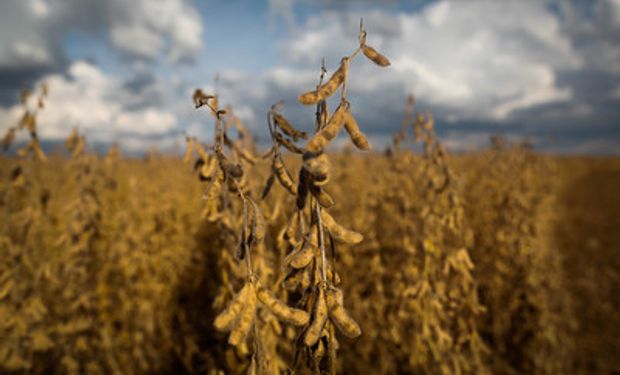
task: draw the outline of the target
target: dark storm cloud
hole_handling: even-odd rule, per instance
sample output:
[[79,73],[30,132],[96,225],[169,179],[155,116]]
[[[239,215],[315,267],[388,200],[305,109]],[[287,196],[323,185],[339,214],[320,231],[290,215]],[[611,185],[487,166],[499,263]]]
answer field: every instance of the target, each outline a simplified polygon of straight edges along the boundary
[[58,68],[50,67],[29,67],[27,68],[0,69],[0,106],[8,106],[16,102],[19,98],[19,94],[22,89],[30,88],[33,82],[35,82],[44,75],[54,72]]

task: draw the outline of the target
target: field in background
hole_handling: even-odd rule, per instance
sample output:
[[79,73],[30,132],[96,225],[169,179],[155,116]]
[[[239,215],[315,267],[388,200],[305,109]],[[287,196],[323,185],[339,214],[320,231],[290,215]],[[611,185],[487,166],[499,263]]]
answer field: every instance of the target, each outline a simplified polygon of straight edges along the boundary
[[[428,160],[405,151],[391,156],[333,154],[332,195],[337,203],[331,211],[341,224],[365,234],[360,245],[336,247],[335,266],[343,281],[347,308],[364,332],[358,340],[340,339],[338,362],[339,373],[363,374],[419,373],[582,374],[620,373],[620,257],[620,160],[541,156],[520,146],[504,146],[479,153],[447,157],[454,176],[451,196],[428,195]],[[0,373],[190,373],[245,372],[248,353],[226,346],[226,335],[213,330],[213,320],[225,298],[240,285],[222,270],[233,270],[234,250],[223,245],[221,228],[201,218],[203,184],[199,183],[190,166],[177,158],[152,155],[144,160],[128,160],[112,154],[102,158],[87,154],[70,160],[52,156],[46,163],[1,159],[0,215]],[[475,287],[474,302],[443,292],[453,274],[449,265],[429,276],[428,263],[443,256],[442,247],[433,245],[429,238],[452,241],[436,234],[456,216],[473,266],[459,274]],[[271,195],[260,204],[268,224],[265,262],[272,262],[274,293],[283,295],[277,283],[283,254],[276,248],[278,233],[296,200],[275,185]],[[273,355],[268,361],[290,363],[296,331],[280,325],[271,332]],[[269,168],[260,165],[252,170],[252,195],[259,196]],[[459,213],[445,213],[456,201]]]

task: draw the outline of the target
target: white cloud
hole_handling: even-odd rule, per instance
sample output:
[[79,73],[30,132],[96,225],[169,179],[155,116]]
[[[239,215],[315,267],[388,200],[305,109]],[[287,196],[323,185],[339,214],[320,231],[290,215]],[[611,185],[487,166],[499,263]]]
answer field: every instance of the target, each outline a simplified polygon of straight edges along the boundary
[[[391,58],[392,66],[381,73],[376,66],[363,62],[352,64],[352,92],[367,96],[376,93],[375,100],[392,100],[394,95],[379,95],[383,92],[396,92],[401,96],[411,91],[431,105],[444,108],[447,115],[465,118],[507,119],[518,109],[570,99],[571,91],[557,86],[556,73],[558,69],[576,69],[582,65],[581,58],[574,50],[569,39],[562,33],[557,16],[549,11],[542,2],[470,2],[440,1],[427,6],[419,13],[394,15],[377,11],[365,15],[369,43]],[[310,18],[303,28],[308,31],[298,33],[283,46],[283,51],[296,63],[317,66],[320,56],[326,56],[333,67],[342,55],[354,49],[360,14],[345,14],[334,12],[325,12]]]
[[30,3],[30,8],[32,12],[37,18],[42,19],[46,17],[50,14],[50,8],[48,3],[44,0],[31,0]]
[[137,111],[122,112],[117,115],[115,123],[117,128],[131,133],[144,135],[163,134],[173,129],[178,125],[175,117],[172,113],[152,108],[147,108]]
[[572,96],[571,90],[567,88],[562,89],[555,87],[554,76],[553,71],[547,66],[530,66],[530,72],[524,78],[532,80],[528,84],[530,89],[522,93],[516,92],[516,96],[513,100],[508,99],[494,107],[492,114],[495,119],[502,120],[507,118],[509,114],[519,109],[526,109],[538,105],[569,100]]
[[[550,11],[547,2],[521,1],[436,1],[412,13],[379,10],[361,11],[377,7],[339,7],[335,4],[309,16],[302,25],[294,25],[294,0],[270,0],[270,15],[286,22],[289,37],[279,40],[284,65],[266,67],[261,71],[223,70],[218,88],[222,104],[232,104],[235,112],[258,135],[266,135],[265,118],[269,106],[280,99],[286,99],[285,113],[299,128],[312,129],[313,108],[296,104],[297,95],[316,86],[322,56],[331,74],[343,55],[356,49],[359,17],[364,17],[369,43],[392,59],[392,66],[386,69],[377,67],[360,56],[351,66],[350,99],[359,124],[380,147],[389,142],[390,132],[399,126],[406,95],[412,92],[419,98],[417,108],[434,112],[439,123],[483,122],[491,128],[507,123],[564,122],[566,118],[584,123],[600,110],[596,103],[584,101],[581,96],[597,90],[596,83],[578,81],[566,74],[581,74],[579,81],[592,70],[609,77],[619,77],[620,0],[596,0],[586,16],[569,2],[560,2],[560,12]],[[194,87],[188,87],[189,74],[150,62],[163,59],[167,62],[184,61],[196,56],[202,45],[203,24],[192,0],[151,1],[93,0],[25,0],[7,3],[0,13],[0,72],[27,67],[52,67],[63,71],[62,40],[69,30],[97,33],[106,30],[110,45],[130,60],[119,62],[133,73],[128,82],[110,72],[84,62],[74,62],[63,75],[49,75],[43,79],[50,82],[50,104],[41,117],[41,134],[49,138],[63,139],[74,126],[79,126],[91,141],[109,141],[123,133],[123,143],[134,149],[147,148],[152,135],[173,138],[166,135],[186,125],[189,132],[207,141],[213,132],[210,116],[193,108],[189,99]],[[482,135],[460,138],[448,137],[448,144],[459,149],[480,142]],[[19,115],[17,108],[0,109],[0,126]],[[607,81],[612,89],[604,93],[620,99],[619,81]],[[209,70],[218,61],[207,61]]]
[[171,0],[161,1],[139,0],[132,1],[116,0],[82,0],[76,1],[54,0],[25,0],[23,1],[10,1],[3,5],[0,14],[0,69],[22,69],[30,67],[55,67],[63,61],[63,38],[70,32],[86,32],[98,35],[102,29],[109,30],[110,45],[126,57],[153,60],[164,54],[170,62],[178,62],[194,58],[202,47],[203,25],[197,9],[189,0]]
[[27,61],[32,64],[41,65],[46,65],[51,63],[52,59],[48,50],[44,46],[33,44],[23,41],[17,41],[13,46],[13,51],[16,61]]
[[110,35],[112,43],[115,47],[124,52],[137,57],[146,58],[155,58],[159,51],[163,45],[163,39],[158,35],[141,25],[129,24],[120,24],[110,28]]
[[188,1],[180,0],[157,1],[145,0],[138,0],[129,2],[122,0],[113,0],[108,3],[110,17],[109,21],[112,45],[129,55],[141,58],[155,59],[162,50],[167,50],[168,57],[174,62],[190,58],[196,55],[202,46],[202,23],[196,10]]
[[299,69],[283,67],[275,67],[265,72],[260,78],[265,81],[271,83],[277,87],[283,89],[289,89],[302,90],[313,87],[318,83],[319,69]]
[[[125,140],[140,136],[165,136],[179,126],[177,116],[169,110],[151,106],[144,106],[137,108],[131,108],[133,94],[126,89],[118,78],[107,74],[94,65],[78,60],[70,66],[67,76],[55,74],[42,78],[49,85],[49,93],[44,110],[38,114],[38,131],[41,138],[48,140],[60,140],[66,138],[75,126],[86,135],[89,141],[101,141],[105,142],[118,141],[123,144]],[[3,130],[16,123],[21,111],[17,105],[3,111],[0,116],[3,120],[2,126]]]

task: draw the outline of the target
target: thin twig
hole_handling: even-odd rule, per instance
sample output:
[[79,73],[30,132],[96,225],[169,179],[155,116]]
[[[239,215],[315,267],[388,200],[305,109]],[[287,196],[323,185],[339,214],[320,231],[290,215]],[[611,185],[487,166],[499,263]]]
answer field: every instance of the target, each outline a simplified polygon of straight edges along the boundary
[[321,216],[321,208],[317,201],[313,197],[313,202],[317,218],[318,232],[318,238],[321,254],[321,274],[322,282],[325,282],[327,280],[326,267],[326,259],[324,239],[324,235]]

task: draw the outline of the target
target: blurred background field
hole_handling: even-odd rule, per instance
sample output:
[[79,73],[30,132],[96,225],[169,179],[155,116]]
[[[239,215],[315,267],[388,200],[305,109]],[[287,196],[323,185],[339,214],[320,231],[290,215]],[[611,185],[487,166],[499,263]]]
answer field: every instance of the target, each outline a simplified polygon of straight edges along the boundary
[[[213,373],[217,369],[234,373],[245,357],[225,345],[226,336],[213,330],[214,300],[221,287],[222,250],[217,229],[200,217],[202,188],[189,167],[178,158],[153,154],[141,159],[122,159],[113,154],[103,157],[88,154],[74,160],[51,156],[47,164],[3,158],[0,169],[3,180],[0,201],[2,211],[0,280],[1,322],[0,365],[3,373]],[[463,201],[465,226],[472,236],[468,248],[475,266],[471,272],[485,312],[476,317],[476,329],[482,340],[479,356],[486,373],[610,374],[619,371],[619,267],[617,253],[620,249],[619,222],[620,161],[614,158],[543,156],[520,146],[504,146],[473,154],[449,156],[449,163],[458,179],[458,195]],[[427,373],[429,363],[424,354],[431,342],[417,343],[423,331],[415,326],[418,316],[395,315],[413,271],[421,269],[416,224],[421,218],[424,158],[407,152],[395,156],[333,154],[335,211],[339,219],[367,236],[360,245],[340,249],[336,256],[350,310],[365,331],[359,340],[343,340],[339,353],[339,365],[343,373]],[[268,244],[274,242],[279,224],[294,200],[277,187],[263,209],[270,222]],[[443,354],[446,361],[461,354],[457,346]],[[257,167],[257,181],[266,178],[266,167]],[[286,349],[278,351],[286,359]]]

